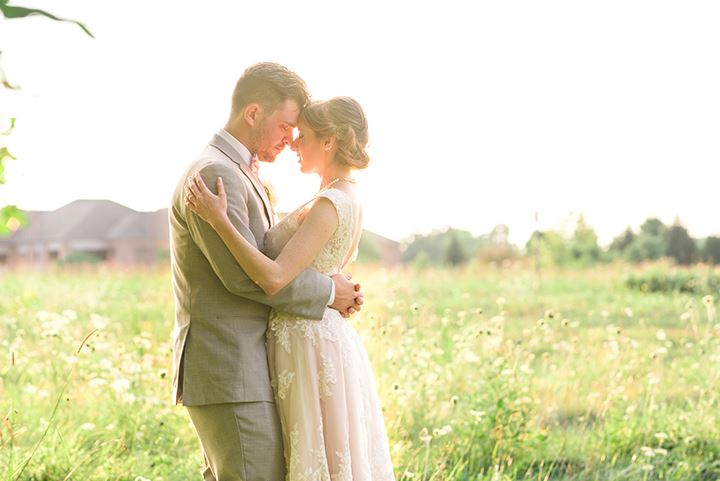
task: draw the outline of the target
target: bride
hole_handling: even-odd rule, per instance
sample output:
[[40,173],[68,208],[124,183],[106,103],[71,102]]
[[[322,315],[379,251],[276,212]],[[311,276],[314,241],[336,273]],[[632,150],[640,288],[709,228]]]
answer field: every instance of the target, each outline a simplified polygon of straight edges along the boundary
[[[351,324],[336,311],[328,308],[320,321],[306,320],[281,312],[271,311],[267,342],[271,379],[282,426],[288,481],[382,481],[394,479],[380,405],[368,357],[360,339]],[[289,214],[267,232],[265,240],[265,253],[259,251],[234,228],[227,215],[227,201],[221,177],[217,179],[218,195],[214,195],[198,175],[186,190],[186,204],[215,229],[245,272],[269,295],[276,294],[308,266],[328,275],[339,273],[356,255],[361,231],[361,211],[351,176],[352,170],[366,168],[369,159],[365,149],[368,139],[367,121],[360,105],[349,97],[337,97],[326,101],[313,102],[302,111],[298,124],[298,136],[291,147],[297,153],[302,173],[315,173],[321,177],[320,191],[308,202]]]

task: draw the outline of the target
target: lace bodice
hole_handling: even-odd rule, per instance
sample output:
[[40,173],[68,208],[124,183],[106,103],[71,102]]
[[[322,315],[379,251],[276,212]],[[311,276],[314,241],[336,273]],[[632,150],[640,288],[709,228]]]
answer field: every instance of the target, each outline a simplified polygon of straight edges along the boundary
[[[320,196],[329,199],[337,211],[339,222],[336,230],[313,262],[310,267],[326,275],[332,275],[340,271],[347,256],[353,244],[354,220],[353,203],[351,197],[341,189],[331,188],[316,195],[311,201]],[[276,258],[298,229],[299,225],[299,213],[307,203],[286,216],[267,231],[264,242],[265,254],[272,258]]]

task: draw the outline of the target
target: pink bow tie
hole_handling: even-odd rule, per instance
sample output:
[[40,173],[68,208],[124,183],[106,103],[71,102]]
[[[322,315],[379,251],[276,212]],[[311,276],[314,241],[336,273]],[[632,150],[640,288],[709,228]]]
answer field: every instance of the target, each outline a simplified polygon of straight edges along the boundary
[[257,156],[258,155],[253,155],[250,161],[249,165],[251,170],[255,176],[259,178],[259,160]]

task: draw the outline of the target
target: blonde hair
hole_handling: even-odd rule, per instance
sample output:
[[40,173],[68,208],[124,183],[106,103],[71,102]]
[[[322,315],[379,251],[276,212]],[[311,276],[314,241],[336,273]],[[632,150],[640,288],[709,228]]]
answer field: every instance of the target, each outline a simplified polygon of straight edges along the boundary
[[336,140],[336,152],[335,161],[342,165],[346,165],[356,169],[365,169],[369,162],[369,157],[365,149],[368,143],[368,126],[366,117],[359,103],[350,97],[335,97],[325,101],[316,101],[309,104],[300,114],[300,118],[320,138],[335,136]]

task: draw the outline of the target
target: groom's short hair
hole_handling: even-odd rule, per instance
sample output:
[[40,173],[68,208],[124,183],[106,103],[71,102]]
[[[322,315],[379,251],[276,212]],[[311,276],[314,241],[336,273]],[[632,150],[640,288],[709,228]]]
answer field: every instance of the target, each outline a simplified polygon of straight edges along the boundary
[[272,112],[279,107],[288,99],[293,99],[302,110],[308,103],[310,98],[305,82],[298,75],[281,65],[270,62],[261,62],[247,68],[236,84],[232,100],[232,110],[234,114],[241,112],[244,107],[251,103],[258,103],[262,108]]

